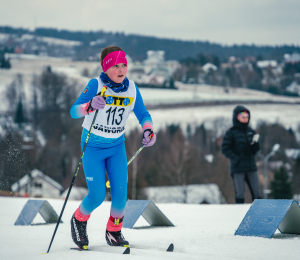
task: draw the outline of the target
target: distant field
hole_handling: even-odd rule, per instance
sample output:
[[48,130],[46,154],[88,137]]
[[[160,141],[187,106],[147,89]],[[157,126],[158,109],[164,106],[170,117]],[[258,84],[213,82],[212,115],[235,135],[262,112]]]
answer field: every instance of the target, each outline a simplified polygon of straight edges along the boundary
[[[231,124],[232,111],[236,104],[245,104],[252,112],[252,122],[255,126],[259,120],[265,120],[271,122],[279,121],[286,126],[291,126],[295,129],[300,122],[299,114],[300,110],[300,97],[294,97],[278,96],[265,92],[240,88],[225,88],[216,86],[184,84],[176,82],[178,90],[152,89],[141,88],[140,91],[146,105],[150,110],[156,130],[168,124],[180,124],[184,129],[189,124],[194,127],[204,122],[208,125],[217,118],[224,118],[223,124]],[[7,86],[19,72],[24,75],[24,80],[26,100],[30,101],[32,97],[31,83],[33,74],[40,74],[45,67],[50,65],[53,71],[64,73],[69,77],[78,81],[78,88],[73,90],[79,94],[88,82],[90,78],[81,76],[83,70],[86,68],[93,77],[100,74],[99,62],[75,62],[70,60],[44,57],[35,60],[17,59],[11,59],[12,69],[8,70],[0,70],[0,92],[1,98],[0,107],[0,111],[5,111],[8,104],[5,99],[5,93]],[[133,114],[129,119],[127,129],[131,129],[139,125]],[[199,107],[187,107],[193,104],[199,104],[200,102],[204,105]],[[164,109],[150,109],[164,104]],[[215,103],[222,103],[222,105],[212,105]],[[180,108],[176,108],[176,104],[180,104]],[[210,104],[210,106],[204,106],[206,104]],[[225,103],[230,102],[230,104]]]
[[175,104],[173,103],[182,104],[186,103],[192,104],[203,103],[203,104],[216,102],[220,103],[233,102],[254,102],[281,103],[300,104],[300,97],[292,97],[273,95],[269,93],[260,91],[242,88],[234,88],[228,87],[226,88],[218,86],[202,85],[184,84],[176,81],[176,86],[178,90],[151,89],[147,89],[141,88],[140,90],[144,100],[146,104],[150,105],[167,104]]
[[[186,130],[188,124],[192,129],[204,123],[207,128],[215,128],[216,131],[220,131],[220,133],[232,125],[232,111],[236,105],[221,105],[219,106],[208,106],[187,108],[169,109],[161,109],[149,110],[154,123],[154,130],[163,129],[166,125],[175,124],[181,125],[182,129]],[[251,112],[251,124],[254,128],[260,121],[265,121],[271,123],[279,122],[287,128],[292,127],[295,131],[300,124],[300,105],[276,104],[251,104],[245,105]],[[134,114],[132,112],[127,122],[127,130],[128,132],[136,127],[139,128],[139,124]],[[243,106],[243,101],[239,103]]]

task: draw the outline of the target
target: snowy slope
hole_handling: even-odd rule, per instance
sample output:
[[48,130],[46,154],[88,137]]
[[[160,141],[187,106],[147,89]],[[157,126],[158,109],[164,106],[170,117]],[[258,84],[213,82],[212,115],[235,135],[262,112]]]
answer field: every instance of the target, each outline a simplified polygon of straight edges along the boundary
[[[228,92],[224,92],[224,88],[215,86],[175,83],[179,90],[151,89],[140,88],[146,106],[150,105],[184,103],[235,102],[241,104],[245,102],[270,102],[270,104],[245,104],[252,111],[251,120],[253,128],[261,120],[267,121],[272,123],[277,121],[283,124],[287,127],[291,127],[295,130],[300,122],[299,116],[300,108],[300,97],[289,97],[273,95],[269,93],[253,90],[241,88],[227,88]],[[45,58],[38,60],[20,60],[12,59],[12,69],[8,70],[0,70],[0,94],[1,98],[0,107],[0,112],[6,111],[9,104],[5,97],[7,87],[19,72],[24,76],[25,93],[27,102],[31,104],[32,96],[32,92],[31,83],[33,74],[40,74],[49,64],[54,71],[64,73],[78,82],[78,88],[73,90],[79,95],[82,90],[88,82],[90,78],[81,76],[83,69],[88,69],[89,73],[95,76],[100,73],[99,62],[75,62],[70,60],[54,58]],[[149,111],[154,121],[154,126],[156,131],[164,127],[169,124],[180,124],[185,130],[189,123],[193,128],[206,121],[206,128],[217,118],[224,118],[223,128],[228,128],[231,124],[232,111],[235,105],[225,105],[166,109],[157,109]],[[134,114],[131,114],[127,123],[127,134],[132,129],[139,126]]]
[[[200,103],[223,102],[273,102],[277,103],[282,102],[291,104],[300,103],[300,97],[290,97],[273,95],[269,93],[260,91],[242,88],[236,88],[212,86],[207,85],[185,84],[176,81],[176,86],[179,90],[153,89],[140,88],[140,90],[146,105],[170,104],[179,103]],[[15,77],[19,73],[24,75],[25,91],[27,101],[31,102],[32,96],[31,81],[34,74],[38,75],[44,70],[46,66],[51,66],[53,71],[64,73],[70,78],[75,80],[79,83],[78,89],[74,90],[79,94],[84,88],[90,79],[99,75],[101,71],[99,62],[73,61],[69,59],[35,56],[34,60],[29,54],[27,60],[23,54],[24,59],[17,59],[15,54],[11,59],[12,68],[8,70],[4,69],[0,69],[0,95],[4,97],[7,86]],[[80,75],[85,68],[89,71],[90,77],[84,77]],[[0,111],[4,111],[6,106],[5,102],[1,102],[0,107]]]
[[[186,130],[188,124],[191,126],[192,130],[203,123],[205,123],[205,127],[209,128],[213,128],[220,133],[224,132],[224,130],[232,126],[232,112],[236,105],[222,105],[218,106],[208,106],[187,108],[167,109],[159,109],[149,110],[153,121],[155,131],[164,128],[168,125],[173,124],[179,124],[183,130]],[[278,104],[247,104],[245,105],[251,112],[251,121],[250,119],[251,126],[255,128],[260,121],[265,121],[269,123],[273,123],[278,122],[282,124],[287,128],[292,127],[295,131],[300,123],[300,105]],[[126,125],[126,133],[130,133],[130,131],[136,127],[140,129],[139,124],[134,114],[131,113]],[[213,124],[216,119],[220,120],[217,125]],[[243,105],[242,101],[240,104]]]
[[200,103],[223,102],[273,102],[277,103],[281,102],[288,103],[292,104],[300,102],[300,97],[291,97],[274,95],[266,92],[242,88],[233,88],[227,87],[228,92],[225,92],[223,87],[206,85],[185,84],[176,81],[176,85],[179,90],[158,89],[154,89],[140,88],[140,91],[146,104],[151,105],[166,104],[170,104],[174,103],[178,104],[189,103]]
[[[68,201],[63,218],[64,223],[60,225],[49,254],[41,254],[47,251],[55,226],[55,224],[30,226],[13,226],[27,199],[21,198],[6,198],[0,197],[1,216],[0,227],[1,260],[15,260],[19,259],[26,260],[45,259],[52,260],[115,259],[195,259],[227,260],[238,259],[248,260],[287,259],[299,259],[300,247],[299,248],[300,236],[292,235],[275,234],[273,239],[233,236],[250,205],[195,205],[173,204],[157,204],[164,214],[171,220],[175,227],[171,227],[123,229],[124,236],[128,239],[131,244],[144,249],[131,249],[131,255],[121,255],[118,248],[111,248],[106,245],[104,235],[106,222],[109,216],[110,202],[104,202],[92,215],[88,224],[88,230],[91,252],[81,252],[69,250],[69,248],[74,246],[70,236],[70,228],[69,219],[81,201]],[[63,204],[63,200],[47,200],[59,214]],[[174,243],[176,250],[172,253],[163,252],[169,243]],[[110,250],[117,253],[108,252]]]
[[28,34],[24,34],[20,37],[16,34],[4,33],[0,33],[0,42],[4,42],[8,40],[9,38],[13,37],[15,42],[16,41],[21,42],[25,40],[31,40],[35,38],[36,38],[37,41],[48,43],[48,45],[59,45],[72,47],[73,46],[77,46],[81,44],[81,42],[80,41],[76,41],[60,39],[51,37],[33,36],[35,35]]
[[33,96],[32,83],[33,75],[40,75],[47,66],[51,66],[51,69],[56,72],[63,73],[67,75],[78,83],[78,89],[73,89],[79,95],[82,90],[89,80],[89,78],[81,76],[83,70],[88,69],[89,73],[93,73],[98,68],[99,64],[95,62],[77,62],[66,59],[56,58],[43,57],[39,57],[39,59],[34,59],[30,60],[24,59],[11,59],[12,68],[8,70],[6,69],[0,69],[0,95],[1,99],[0,108],[0,112],[6,111],[8,104],[5,93],[10,83],[16,78],[17,74],[23,75],[23,79],[25,96],[26,101],[30,104],[32,102]]

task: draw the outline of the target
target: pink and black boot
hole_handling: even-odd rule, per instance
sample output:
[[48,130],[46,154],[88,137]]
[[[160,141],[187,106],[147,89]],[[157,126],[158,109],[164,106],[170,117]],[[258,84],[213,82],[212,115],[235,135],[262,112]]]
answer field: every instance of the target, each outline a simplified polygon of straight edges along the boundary
[[89,244],[87,232],[87,220],[89,219],[90,215],[87,215],[87,216],[82,213],[79,208],[78,208],[73,215],[71,219],[71,234],[73,241],[78,247],[79,249],[84,250],[88,250],[88,244]]
[[106,235],[105,234],[106,240],[108,245],[113,246],[120,246],[125,247],[129,246],[129,242],[126,240],[125,239],[121,232],[123,219],[124,217],[121,218],[121,219],[110,217],[107,224]]

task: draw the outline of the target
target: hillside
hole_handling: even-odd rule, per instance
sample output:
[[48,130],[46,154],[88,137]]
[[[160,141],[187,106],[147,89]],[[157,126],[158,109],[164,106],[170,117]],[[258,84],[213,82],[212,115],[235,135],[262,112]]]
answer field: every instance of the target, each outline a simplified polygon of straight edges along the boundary
[[[226,46],[217,43],[213,43],[206,41],[188,41],[176,39],[159,38],[148,36],[119,33],[106,32],[102,30],[96,31],[76,31],[60,30],[53,28],[38,28],[34,31],[31,31],[25,28],[15,28],[7,26],[0,26],[0,33],[6,33],[22,35],[23,34],[29,34],[37,36],[49,37],[73,41],[78,41],[82,42],[82,45],[76,47],[76,50],[79,55],[85,53],[96,53],[100,52],[101,48],[111,45],[119,45],[135,60],[143,61],[146,57],[146,52],[149,50],[164,50],[166,60],[180,60],[187,57],[194,57],[199,53],[216,55],[222,59],[226,59],[231,56],[237,56],[243,59],[245,56],[257,56],[261,55],[264,59],[269,59],[282,60],[284,54],[287,53],[300,52],[300,47],[291,45],[277,46],[238,45]],[[90,42],[94,42],[92,46]]]

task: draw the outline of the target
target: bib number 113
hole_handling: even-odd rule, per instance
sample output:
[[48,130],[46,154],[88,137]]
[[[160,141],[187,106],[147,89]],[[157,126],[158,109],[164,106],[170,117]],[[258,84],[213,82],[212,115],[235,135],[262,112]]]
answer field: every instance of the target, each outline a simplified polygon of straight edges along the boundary
[[[113,110],[113,107],[109,107],[111,108],[106,111],[107,115],[108,113],[107,118],[107,125],[110,125],[109,120],[110,122],[111,113],[112,115],[111,125],[115,125],[113,124],[116,123],[116,125],[120,125],[123,119],[123,115],[125,110],[125,108],[121,108],[117,110],[117,108],[116,106]],[[116,120],[115,117],[116,112],[118,113],[117,116]],[[119,118],[119,122],[118,120]]]

